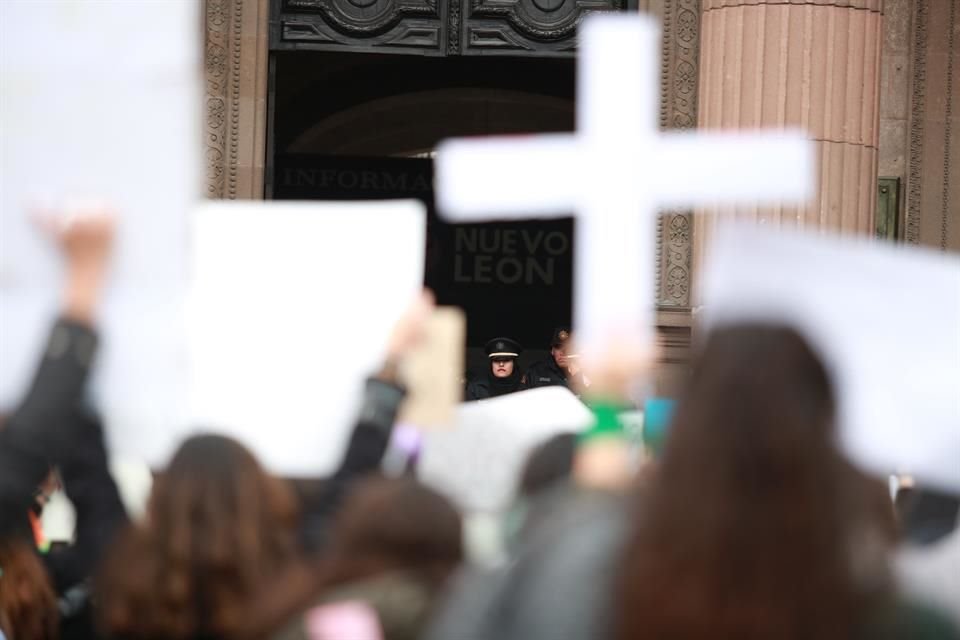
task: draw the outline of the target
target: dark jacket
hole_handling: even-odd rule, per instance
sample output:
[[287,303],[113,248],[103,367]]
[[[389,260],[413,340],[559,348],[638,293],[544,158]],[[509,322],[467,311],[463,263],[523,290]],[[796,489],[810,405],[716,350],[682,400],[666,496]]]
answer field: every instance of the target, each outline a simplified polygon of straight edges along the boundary
[[425,636],[425,640],[602,640],[611,638],[610,628],[613,584],[616,565],[626,529],[627,518],[622,499],[609,495],[561,487],[540,495],[509,562],[495,569],[466,569],[457,579]]
[[316,494],[306,499],[302,504],[302,540],[306,551],[319,552],[326,543],[330,525],[337,510],[356,481],[379,470],[388,446],[399,407],[405,395],[404,389],[372,377],[367,382],[361,408],[340,466]]
[[494,376],[491,371],[471,377],[466,386],[464,397],[466,401],[471,401],[497,397],[525,389],[522,380],[522,376],[516,364],[513,373],[510,377],[501,379]]
[[119,528],[126,524],[127,517],[116,486],[108,470],[102,430],[99,421],[81,405],[97,342],[95,334],[87,327],[61,319],[53,328],[36,375],[24,400],[0,432],[0,536],[19,536],[32,540],[27,512],[32,503],[35,490],[52,466],[59,467],[65,490],[76,511],[75,541],[72,545],[52,550],[42,557],[60,601],[62,638],[93,638],[88,581],[106,548]]
[[[583,380],[570,380],[567,371],[561,368],[552,357],[548,357],[531,365],[523,377],[523,384],[526,389],[548,386],[564,386],[571,389],[571,382]],[[577,379],[581,377],[579,373]]]

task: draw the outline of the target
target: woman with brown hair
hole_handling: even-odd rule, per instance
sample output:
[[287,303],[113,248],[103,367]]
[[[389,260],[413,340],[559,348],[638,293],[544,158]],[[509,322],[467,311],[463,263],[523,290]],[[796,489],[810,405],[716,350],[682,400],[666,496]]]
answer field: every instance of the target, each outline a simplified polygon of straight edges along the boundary
[[98,582],[101,626],[110,637],[154,640],[262,638],[286,620],[296,603],[288,594],[302,593],[317,583],[312,553],[327,548],[330,528],[351,485],[378,468],[388,445],[396,413],[405,391],[396,384],[396,363],[417,341],[433,303],[429,294],[418,300],[396,327],[388,345],[385,365],[375,378],[368,379],[359,417],[350,436],[340,467],[312,499],[299,501],[291,485],[266,473],[248,450],[231,439],[214,435],[195,436],[183,443],[155,484],[144,522],[128,530],[104,566]]
[[835,404],[829,375],[805,341],[791,329],[763,326],[742,326],[716,330],[708,340],[686,395],[672,424],[659,469],[640,502],[624,555],[616,597],[615,636],[621,640],[649,638],[825,639],[867,637],[938,637],[916,635],[921,627],[912,627],[908,636],[900,633],[903,620],[888,584],[882,580],[886,567],[862,568],[863,560],[883,562],[875,557],[857,555],[863,540],[883,540],[886,533],[873,506],[863,499],[868,492],[835,447]]
[[0,541],[0,637],[17,638],[21,637],[44,640],[58,638],[57,599],[43,563],[29,543],[22,540],[6,539]]
[[368,606],[385,640],[416,640],[420,635],[436,600],[445,587],[450,576],[463,560],[461,517],[449,500],[413,479],[370,478],[357,486],[349,495],[333,526],[330,542],[317,581],[305,600],[307,613],[294,616],[294,622],[276,636],[276,640],[298,640],[312,636],[307,633],[306,622],[322,613],[326,604],[361,601]]
[[144,523],[128,530],[108,559],[100,580],[101,616],[106,633],[116,638],[233,638],[246,631],[245,609],[258,592],[297,558],[297,514],[295,498],[289,485],[267,474],[249,451],[233,440],[216,435],[201,435],[186,440],[155,484]]

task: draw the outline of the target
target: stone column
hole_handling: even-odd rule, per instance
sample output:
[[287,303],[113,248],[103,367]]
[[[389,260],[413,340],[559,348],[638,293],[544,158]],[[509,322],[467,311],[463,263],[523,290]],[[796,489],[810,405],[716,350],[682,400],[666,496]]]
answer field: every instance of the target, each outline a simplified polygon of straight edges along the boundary
[[206,166],[206,196],[213,198],[236,199],[262,199],[264,179],[268,61],[269,0],[206,0],[204,7],[205,68],[204,147]]
[[[675,397],[682,389],[689,372],[692,318],[690,308],[691,297],[693,241],[692,237],[693,217],[690,210],[664,210],[658,215],[656,270],[658,293],[657,328],[664,348],[653,376],[657,394]],[[697,87],[700,37],[700,0],[638,0],[638,9],[659,18],[662,28],[659,125],[662,129],[676,130],[693,129],[697,123]]]
[[[862,234],[873,234],[877,189],[880,54],[882,35],[881,0],[703,0],[698,127],[713,129],[800,127],[816,142],[818,165],[817,196],[805,207],[736,208],[734,214],[774,225],[822,228]],[[713,216],[697,216],[694,233],[698,259],[717,219]]]
[[907,243],[924,245],[946,251],[960,251],[960,131],[960,0],[912,0],[912,23],[910,37],[910,70],[906,165],[906,204],[904,238]]

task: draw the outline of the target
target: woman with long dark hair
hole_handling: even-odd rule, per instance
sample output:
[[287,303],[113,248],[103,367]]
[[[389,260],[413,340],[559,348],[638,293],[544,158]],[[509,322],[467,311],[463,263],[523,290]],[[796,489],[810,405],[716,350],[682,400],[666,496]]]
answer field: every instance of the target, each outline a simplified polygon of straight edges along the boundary
[[267,474],[248,450],[238,443],[222,436],[202,435],[186,440],[155,484],[144,522],[129,529],[108,558],[100,583],[102,625],[112,638],[227,638],[240,636],[247,629],[246,609],[260,591],[298,558],[296,501],[291,488],[283,481]]
[[248,450],[232,439],[215,435],[199,435],[184,442],[154,485],[145,520],[127,530],[103,568],[98,581],[101,625],[109,637],[158,640],[262,638],[283,622],[295,603],[286,594],[297,594],[316,584],[314,559],[329,543],[330,527],[354,482],[379,468],[404,391],[396,383],[397,361],[416,343],[433,302],[426,294],[395,327],[382,370],[367,382],[363,403],[339,468],[315,495],[299,500],[290,484],[267,473]]
[[623,557],[616,597],[616,637],[621,640],[649,638],[823,639],[866,637],[906,637],[898,631],[902,620],[887,580],[883,553],[888,527],[876,506],[874,487],[854,472],[835,446],[835,403],[829,374],[803,338],[790,329],[768,326],[743,326],[719,329],[709,337],[686,396],[673,420],[662,460],[636,512],[634,528]]

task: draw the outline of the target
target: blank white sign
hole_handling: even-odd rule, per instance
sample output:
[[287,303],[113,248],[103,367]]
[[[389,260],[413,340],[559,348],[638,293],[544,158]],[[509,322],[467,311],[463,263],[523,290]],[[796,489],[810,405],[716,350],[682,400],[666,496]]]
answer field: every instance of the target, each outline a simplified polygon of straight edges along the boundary
[[846,239],[733,225],[721,228],[712,244],[703,272],[703,319],[708,327],[744,320],[769,320],[789,323],[806,335],[833,373],[839,404],[842,444],[854,460],[879,473],[906,472],[935,485],[960,490],[960,258],[934,251],[882,244],[863,238]]
[[392,326],[422,288],[426,218],[424,206],[415,200],[351,203],[211,202],[202,206],[194,219],[192,244],[193,280],[188,315],[191,362],[191,427],[232,435],[254,450],[271,471],[292,476],[314,476],[332,471],[342,454],[346,437],[358,412],[363,382],[380,364]]
[[508,507],[515,496],[519,476],[527,457],[534,448],[551,437],[563,433],[577,433],[591,426],[594,420],[592,412],[565,387],[552,386],[528,390],[490,399],[460,404],[453,429],[428,431],[424,434],[423,449],[417,474],[426,483],[452,497],[463,510],[469,512],[494,512]]
[[151,437],[182,419],[186,360],[180,318],[185,287],[187,215],[199,196],[201,180],[200,3],[195,0],[160,2],[73,0],[3,0],[0,5],[0,330],[0,410],[10,410],[22,396],[57,308],[61,283],[61,267],[51,246],[33,227],[28,218],[30,205],[57,206],[74,197],[109,200],[120,216],[117,245],[100,322],[103,344],[94,384],[95,399],[108,420],[108,436],[114,449],[139,451]]

